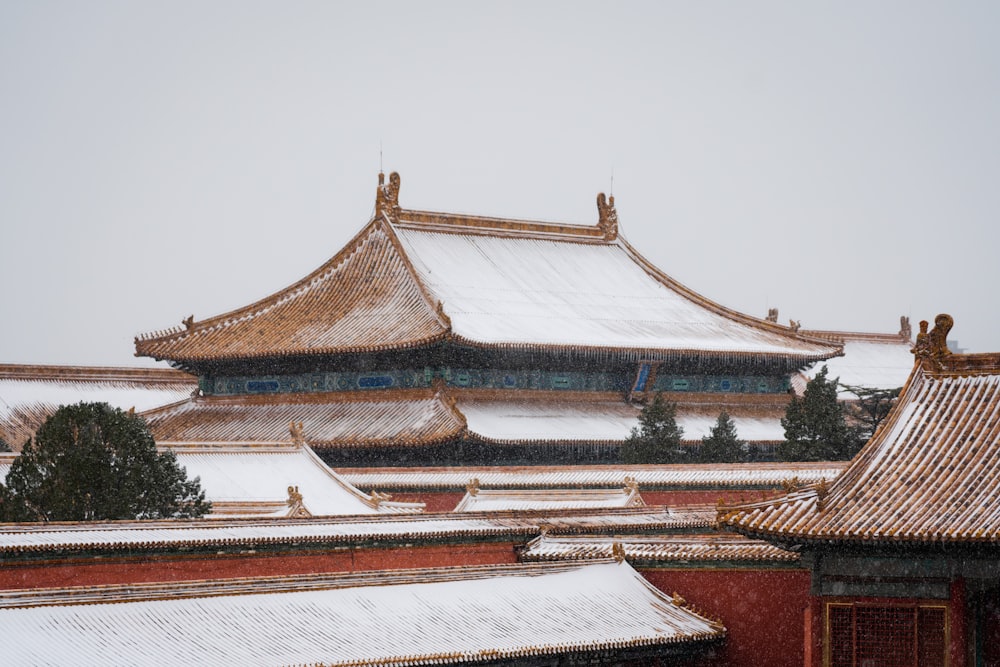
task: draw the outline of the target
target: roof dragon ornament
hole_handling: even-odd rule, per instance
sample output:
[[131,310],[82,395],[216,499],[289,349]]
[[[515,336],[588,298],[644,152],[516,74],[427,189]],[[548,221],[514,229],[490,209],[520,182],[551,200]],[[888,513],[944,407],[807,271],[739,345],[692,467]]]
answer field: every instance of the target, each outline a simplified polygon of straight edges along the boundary
[[384,173],[380,172],[376,198],[376,216],[384,215],[393,221],[398,220],[400,209],[398,198],[400,187],[400,176],[396,171],[389,174],[389,182],[385,183]]
[[928,333],[928,322],[924,320],[920,321],[919,326],[920,330],[916,337],[916,342],[911,350],[917,359],[934,368],[942,368],[941,359],[951,353],[947,346],[947,336],[955,322],[949,314],[939,314],[934,321],[935,327]]
[[597,194],[597,203],[599,214],[599,218],[598,227],[603,233],[605,240],[612,241],[616,239],[618,234],[618,217],[615,207],[613,194],[607,198],[604,193]]

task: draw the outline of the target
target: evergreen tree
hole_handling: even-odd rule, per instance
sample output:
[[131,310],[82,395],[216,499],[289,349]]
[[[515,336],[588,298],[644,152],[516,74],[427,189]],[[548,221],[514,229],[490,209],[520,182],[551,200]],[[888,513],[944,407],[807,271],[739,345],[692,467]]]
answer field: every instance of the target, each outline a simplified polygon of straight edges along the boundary
[[143,519],[203,516],[212,507],[204,498],[199,479],[189,480],[172,452],[158,453],[145,421],[137,415],[123,412],[104,403],[82,403],[61,407],[39,428],[34,439],[29,439],[8,473],[6,486],[0,494],[0,518],[7,521],[100,520]]
[[780,421],[785,430],[785,441],[778,446],[777,453],[779,460],[794,461],[847,460],[859,449],[857,436],[846,424],[843,405],[837,400],[837,379],[827,380],[828,369],[824,365],[813,379],[808,382],[803,397],[794,396],[788,406],[785,417]]
[[622,446],[621,453],[622,461],[627,464],[646,464],[675,463],[683,461],[687,456],[680,446],[683,430],[676,422],[676,405],[664,401],[661,394],[657,393],[652,402],[644,407],[639,416],[639,428],[633,428],[629,437]]
[[744,460],[746,452],[746,443],[738,438],[735,423],[724,409],[719,415],[716,424],[712,428],[710,434],[702,438],[702,443],[697,454],[700,462],[736,462]]
[[881,389],[869,387],[845,385],[841,384],[842,388],[856,396],[857,400],[845,405],[846,415],[855,426],[858,439],[863,443],[872,437],[891,409],[901,392],[901,387],[890,389]]
[[12,449],[8,443],[0,436],[0,452],[11,452]]

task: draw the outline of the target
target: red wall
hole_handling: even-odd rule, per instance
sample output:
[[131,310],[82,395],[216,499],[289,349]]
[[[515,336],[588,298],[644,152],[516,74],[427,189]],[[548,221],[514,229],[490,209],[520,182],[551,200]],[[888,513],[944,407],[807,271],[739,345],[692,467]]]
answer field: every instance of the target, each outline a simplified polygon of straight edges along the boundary
[[[783,491],[767,490],[668,490],[664,491],[644,490],[640,488],[640,494],[647,505],[663,505],[675,507],[687,505],[716,504],[721,500],[726,504],[735,504],[739,502],[754,502],[779,495]],[[465,492],[449,491],[428,491],[424,492],[392,493],[392,500],[404,502],[426,502],[426,512],[452,512],[465,495]]]
[[152,558],[116,558],[50,562],[26,565],[7,563],[0,567],[0,590],[29,588],[60,587],[125,583],[156,582],[323,573],[511,563],[518,563],[512,542],[401,547],[389,549],[350,549],[282,554],[244,554],[228,556],[163,556]]
[[678,592],[690,605],[723,623],[727,629],[727,640],[710,665],[764,665],[771,667],[802,667],[804,659],[805,610],[809,602],[810,572],[802,569],[773,570],[719,569],[644,569],[640,572],[651,583],[669,595]]

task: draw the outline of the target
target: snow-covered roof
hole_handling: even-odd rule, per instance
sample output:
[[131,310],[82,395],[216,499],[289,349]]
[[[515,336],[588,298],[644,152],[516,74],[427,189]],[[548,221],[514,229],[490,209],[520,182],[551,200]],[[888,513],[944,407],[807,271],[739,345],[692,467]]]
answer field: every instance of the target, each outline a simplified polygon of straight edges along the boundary
[[[199,478],[207,499],[213,506],[209,518],[258,517],[323,516],[408,513],[423,511],[423,503],[403,503],[394,501],[386,494],[364,493],[323,463],[307,445],[284,444],[265,447],[239,446],[209,448],[187,446],[168,448],[175,453],[179,465],[184,468],[189,478]],[[0,453],[0,480],[4,479],[17,455]]]
[[207,448],[173,448],[179,464],[185,468],[189,478],[199,477],[207,499],[213,503],[212,517],[231,516],[308,514],[315,516],[365,514],[421,511],[423,504],[397,503],[377,495],[370,495],[362,492],[324,464],[309,447],[291,446],[265,448],[233,447],[220,450]]
[[402,446],[434,444],[459,437],[463,431],[464,423],[447,402],[428,389],[378,392],[336,392],[224,397],[196,397],[184,402],[143,413],[157,442],[166,446],[181,444],[267,444],[287,441],[289,422],[302,422],[310,444],[314,448],[368,446],[375,445]]
[[542,490],[505,490],[470,488],[455,508],[455,512],[479,512],[521,510],[544,510],[568,508],[610,508],[640,506],[645,504],[634,485],[620,489],[580,489],[568,490],[564,489]]
[[638,483],[640,490],[697,488],[706,489],[777,488],[793,478],[804,484],[816,483],[824,479],[829,482],[836,478],[847,464],[843,462],[822,462],[818,463],[755,463],[721,464],[631,465],[536,466],[407,468],[356,468],[339,470],[345,478],[361,488],[423,490],[463,489],[475,478],[481,486],[496,489],[623,488],[632,478]]
[[721,513],[720,520],[746,534],[789,541],[856,542],[871,544],[898,543],[1000,543],[1000,380],[1000,355],[952,355],[942,351],[938,356],[924,357],[914,369],[901,396],[875,435],[832,484],[812,486],[769,501],[732,507]]
[[185,584],[116,586],[0,595],[0,625],[5,628],[4,657],[10,664],[85,665],[119,665],[208,664],[222,666],[321,664],[327,667],[369,665],[442,665],[647,647],[671,647],[724,637],[723,627],[679,605],[649,584],[626,563],[604,562],[582,565],[530,565],[250,580]]
[[691,357],[772,359],[787,369],[839,354],[839,344],[802,335],[789,328],[731,311],[700,296],[658,271],[617,235],[617,226],[607,224],[609,210],[602,206],[599,226],[564,225],[402,210],[395,198],[392,206],[378,206],[375,218],[339,253],[299,282],[258,302],[222,315],[137,338],[137,353],[195,368],[214,361],[317,354],[366,353],[428,346],[447,339],[461,345],[490,348],[568,351],[633,359]]
[[788,356],[829,356],[836,352],[832,345],[798,339],[791,333],[732,314],[656,275],[621,239],[597,244],[501,235],[463,234],[460,225],[446,232],[426,231],[418,224],[406,224],[405,211],[396,232],[422,283],[442,306],[450,320],[453,336],[476,345],[499,346],[605,348],[644,351],[724,352]]
[[208,549],[319,546],[365,543],[376,540],[388,543],[427,541],[438,542],[443,539],[479,539],[483,537],[506,536],[517,539],[535,535],[546,525],[551,533],[612,532],[639,532],[710,527],[715,519],[715,506],[678,507],[637,507],[597,510],[565,510],[440,514],[388,514],[323,518],[220,519],[155,521],[28,524],[0,524],[0,553],[6,557],[44,552],[132,552],[138,549],[171,551],[193,547]]
[[[898,335],[861,334],[842,332],[823,332],[844,341],[844,355],[817,363],[802,373],[806,381],[813,378],[825,364],[828,370],[828,378],[832,380],[838,378],[840,384],[858,387],[892,389],[902,387],[913,368],[914,360],[911,350],[913,343],[909,338]],[[840,399],[854,399],[854,394],[840,389]]]
[[630,563],[645,562],[667,562],[683,564],[714,562],[739,563],[799,563],[799,554],[781,549],[761,540],[755,540],[736,535],[715,533],[698,535],[644,536],[559,536],[544,534],[528,543],[520,553],[520,558],[527,562],[550,561],[571,561],[613,557],[616,548],[620,548],[623,555]]
[[197,386],[197,378],[175,370],[92,367],[21,365],[0,364],[0,435],[12,448],[19,448],[59,406],[87,402],[105,402],[124,411],[134,407],[138,412],[187,398]]
[[[432,445],[463,438],[491,444],[516,444],[622,443],[638,424],[640,406],[624,402],[621,396],[612,393],[460,389],[450,388],[446,390],[411,389],[215,397],[203,396],[144,412],[157,443],[168,446],[180,444],[269,444],[286,440],[289,421],[303,421],[312,446],[318,449],[351,447]],[[673,393],[668,399],[677,402],[677,423],[683,428],[685,442],[699,442],[714,427],[720,410],[725,409],[732,418],[740,438],[752,443],[782,442],[784,435],[780,422],[788,400],[786,395],[692,394]]]

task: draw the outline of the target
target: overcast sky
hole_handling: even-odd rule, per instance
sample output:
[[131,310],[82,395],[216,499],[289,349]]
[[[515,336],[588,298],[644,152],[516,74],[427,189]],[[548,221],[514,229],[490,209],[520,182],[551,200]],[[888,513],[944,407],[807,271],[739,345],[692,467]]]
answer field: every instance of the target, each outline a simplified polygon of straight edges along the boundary
[[623,234],[639,251],[676,279],[723,305],[763,318],[770,306],[807,328],[895,332],[904,313],[915,322],[949,311],[957,322],[950,336],[971,351],[1000,351],[998,215],[1000,200],[1000,3],[842,2],[528,3],[138,2],[0,1],[0,277],[3,287],[0,362],[118,365],[150,364],[133,356],[133,335],[232,310],[277,291],[326,261],[371,218],[379,166],[401,173],[403,207],[593,224],[597,221],[596,194],[613,186]]

